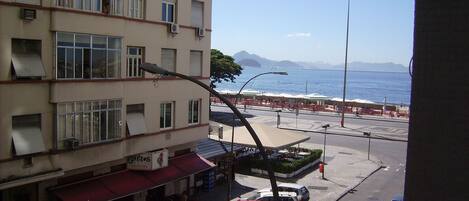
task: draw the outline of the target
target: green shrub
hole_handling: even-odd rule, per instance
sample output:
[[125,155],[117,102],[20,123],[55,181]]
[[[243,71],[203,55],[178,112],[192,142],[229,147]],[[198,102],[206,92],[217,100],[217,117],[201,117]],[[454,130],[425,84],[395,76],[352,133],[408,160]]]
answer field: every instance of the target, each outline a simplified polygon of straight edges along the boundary
[[[317,150],[302,149],[301,151],[308,152],[312,153],[311,154],[300,159],[298,159],[293,161],[279,160],[271,161],[272,167],[274,171],[274,172],[285,173],[290,173],[295,171],[305,166],[310,163],[314,162],[316,160],[321,157],[322,151],[322,150],[315,149]],[[252,168],[261,169],[266,170],[266,163],[258,156],[252,156],[247,158],[240,162],[240,165],[246,166],[250,166]]]

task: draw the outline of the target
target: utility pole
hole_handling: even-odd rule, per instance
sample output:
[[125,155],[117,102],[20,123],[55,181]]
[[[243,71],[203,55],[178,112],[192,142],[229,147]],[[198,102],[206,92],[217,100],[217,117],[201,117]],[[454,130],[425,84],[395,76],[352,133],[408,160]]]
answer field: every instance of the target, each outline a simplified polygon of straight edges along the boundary
[[347,65],[348,53],[348,48],[349,30],[349,23],[350,5],[350,0],[348,0],[347,19],[346,38],[345,58],[344,73],[343,93],[342,109],[341,126],[342,127],[344,127],[345,106],[346,90],[346,83],[347,73],[347,69],[348,63]]
[[370,160],[370,154],[371,140],[371,132],[363,132],[363,133],[366,137],[367,135],[369,140],[368,147],[368,160]]
[[[323,155],[323,159],[322,164],[323,162],[323,167],[326,165],[325,159],[326,151],[326,140],[327,132],[327,128],[331,126],[328,124],[325,125],[323,125],[322,128],[324,128],[324,144]],[[325,169],[324,167],[322,173],[322,178],[324,181],[325,177]]]

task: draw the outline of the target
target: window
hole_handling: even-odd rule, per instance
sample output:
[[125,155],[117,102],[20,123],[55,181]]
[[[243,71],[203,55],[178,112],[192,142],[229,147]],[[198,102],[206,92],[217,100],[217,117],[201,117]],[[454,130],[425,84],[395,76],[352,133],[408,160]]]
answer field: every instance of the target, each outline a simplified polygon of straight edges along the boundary
[[144,0],[129,0],[129,12],[128,16],[132,18],[136,18],[143,19],[144,13],[143,14],[144,8],[143,10],[144,4]]
[[173,23],[175,23],[175,14],[176,16],[175,9],[175,4],[173,1],[169,0],[163,0],[162,3],[162,21]]
[[192,8],[191,10],[192,14],[191,18],[192,26],[196,27],[200,27],[200,28],[204,27],[203,14],[203,2],[192,0]]
[[133,105],[127,105],[127,131],[130,136],[139,134],[143,134],[147,132],[146,127],[144,115],[144,104],[137,104]]
[[167,103],[162,103],[160,106],[160,128],[164,129],[166,128],[170,128],[172,127],[173,111],[173,103],[171,102]]
[[62,7],[72,8],[73,4],[73,0],[56,0],[56,5]]
[[109,14],[112,15],[122,15],[123,0],[103,0],[103,13]]
[[199,102],[201,101],[197,100],[190,100],[189,103],[189,110],[188,123],[191,124],[195,124],[199,123],[199,110],[200,112]]
[[162,49],[161,59],[162,61],[162,68],[172,72],[175,72],[176,68],[176,49]]
[[100,101],[74,102],[57,104],[57,146],[59,149],[64,148],[64,140],[74,138],[78,140],[80,145],[100,142],[120,138],[121,136],[121,100],[102,100]]
[[56,77],[59,79],[82,79],[105,78],[117,78],[120,74],[121,52],[121,38],[106,36],[100,36],[84,34],[78,34],[61,32],[57,32],[57,53]]
[[12,40],[12,68],[13,66],[12,75],[12,79],[40,79],[45,76],[45,71],[42,63],[41,56],[41,42],[42,41],[38,40],[13,39]]
[[46,151],[44,142],[41,130],[41,114],[36,114],[32,115],[12,116],[12,133],[14,152],[17,156],[25,155],[42,152]]
[[191,51],[190,54],[190,76],[201,76],[202,74],[202,51]]
[[101,12],[101,10],[102,0],[56,0],[56,5],[59,7],[71,8],[88,11]]
[[127,50],[127,74],[126,72],[127,77],[143,77],[144,73],[143,72],[139,67],[139,65],[143,63],[143,53],[144,49],[143,48],[135,47],[128,47]]

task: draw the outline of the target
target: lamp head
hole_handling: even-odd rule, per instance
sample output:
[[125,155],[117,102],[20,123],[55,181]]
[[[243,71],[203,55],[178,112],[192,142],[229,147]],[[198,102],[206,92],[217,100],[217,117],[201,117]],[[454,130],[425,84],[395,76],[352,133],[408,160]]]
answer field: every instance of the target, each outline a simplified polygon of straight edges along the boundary
[[168,71],[160,67],[156,64],[148,63],[143,63],[138,67],[144,71],[154,74],[168,75]]
[[273,74],[284,75],[288,75],[288,73],[286,72],[272,72]]
[[331,126],[328,124],[326,124],[321,127],[323,128],[327,128]]
[[371,136],[371,132],[364,132],[362,133],[366,136]]

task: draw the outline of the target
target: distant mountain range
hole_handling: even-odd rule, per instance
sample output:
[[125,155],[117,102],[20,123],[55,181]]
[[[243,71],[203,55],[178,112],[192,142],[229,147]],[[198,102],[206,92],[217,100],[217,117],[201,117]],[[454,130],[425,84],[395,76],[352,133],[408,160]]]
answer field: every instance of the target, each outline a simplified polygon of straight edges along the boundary
[[[233,55],[235,62],[242,66],[255,67],[284,67],[297,68],[310,69],[333,70],[343,70],[345,64],[341,64],[335,65],[322,62],[299,62],[286,60],[278,61],[268,59],[255,54],[248,53],[247,51],[241,51]],[[391,62],[381,63],[354,62],[353,62],[350,62],[347,68],[351,71],[361,71],[384,72],[407,72],[408,68],[400,64],[396,64]]]

